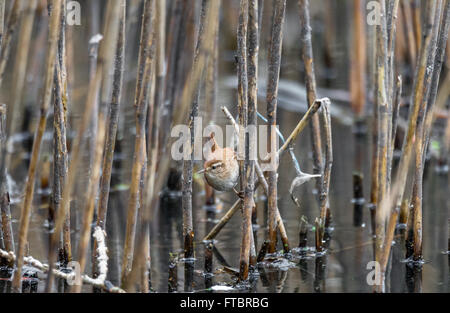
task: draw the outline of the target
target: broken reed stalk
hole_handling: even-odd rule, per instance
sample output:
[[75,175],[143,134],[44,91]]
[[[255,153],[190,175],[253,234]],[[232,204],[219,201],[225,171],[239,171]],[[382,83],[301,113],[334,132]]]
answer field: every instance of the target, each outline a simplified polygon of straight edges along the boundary
[[[329,215],[328,211],[330,210],[329,203],[329,194],[330,184],[331,172],[333,161],[332,138],[331,119],[330,108],[330,101],[327,97],[322,100],[322,107],[325,135],[325,159],[324,170],[323,172],[321,193],[319,198],[320,202],[320,217],[322,224],[322,228],[324,232],[325,228],[326,220],[329,219]],[[321,235],[324,237],[324,234]]]
[[168,281],[168,293],[177,292],[178,288],[177,266],[177,257],[175,254],[169,253],[169,262],[168,266],[169,270]]
[[308,226],[306,221],[304,218],[304,216],[303,215],[300,221],[299,234],[299,241],[298,248],[301,248],[300,253],[303,254],[306,252],[304,251],[307,247]]
[[379,262],[385,233],[385,217],[379,209],[381,201],[386,197],[387,191],[387,162],[389,146],[391,135],[388,133],[391,114],[391,107],[388,98],[387,85],[388,81],[387,77],[388,73],[387,46],[387,31],[386,4],[386,0],[380,0],[380,23],[376,27],[376,56],[375,89],[376,95],[375,100],[379,121],[378,126],[377,157],[378,159],[377,164],[378,168],[377,172],[378,176],[377,202],[375,217],[375,221],[376,225],[375,230],[376,234],[375,255],[376,260]]
[[278,157],[280,158],[283,153],[287,148],[291,146],[298,136],[303,130],[309,121],[316,112],[317,112],[321,105],[321,101],[314,101],[313,105],[310,106],[305,114],[296,126],[295,128],[284,143],[282,147],[278,150]]
[[[419,59],[417,65],[414,82],[414,87],[412,97],[412,107],[409,114],[408,125],[405,138],[404,139],[402,153],[393,186],[390,193],[390,197],[386,197],[382,203],[380,209],[385,215],[390,214],[389,221],[389,226],[395,225],[391,220],[397,218],[399,208],[404,195],[414,141],[415,133],[420,107],[426,98],[427,85],[430,83],[425,80],[429,53],[433,50],[431,36],[432,36],[431,27],[424,28],[424,38],[422,42]],[[383,246],[383,251],[380,262],[381,273],[383,278],[386,270],[395,229],[394,227],[388,227]],[[427,3],[427,10],[426,23],[431,26],[440,19],[435,17],[436,3],[431,1]]]
[[276,125],[277,121],[277,108],[278,86],[281,61],[281,56],[283,29],[285,14],[286,0],[277,0],[274,2],[271,33],[271,40],[269,50],[268,79],[266,101],[267,101],[268,129],[268,147],[270,162],[276,167],[271,169],[267,172],[268,184],[268,208],[269,212],[268,216],[269,236],[269,253],[274,253],[276,249],[277,238],[276,233],[276,216],[278,211],[277,194],[277,177],[278,159],[276,143],[277,143]]
[[352,108],[357,118],[361,118],[362,114],[364,113],[364,109],[366,98],[366,49],[365,16],[362,11],[365,10],[362,0],[353,0],[353,21],[354,31],[352,39],[352,51],[350,79],[351,103]]
[[262,245],[260,250],[257,256],[257,263],[262,262],[264,259],[267,253],[269,242],[268,240],[265,240]]
[[[67,176],[68,166],[68,157],[66,137],[66,112],[68,105],[67,78],[66,63],[65,26],[66,28],[66,4],[63,0],[61,11],[60,32],[58,42],[58,60],[56,64],[56,70],[54,74],[54,110],[53,125],[54,129],[53,140],[53,156],[54,160],[53,165],[52,208],[53,211],[59,204],[61,200],[63,185]],[[62,257],[61,261],[64,265],[72,260],[72,254],[70,232],[70,209],[66,215],[63,230],[63,237],[60,245],[60,249]]]
[[19,235],[16,264],[16,270],[13,277],[12,287],[15,292],[19,292],[21,285],[23,260],[25,253],[25,247],[27,240],[32,201],[34,193],[34,186],[41,145],[43,136],[46,126],[48,110],[50,105],[51,100],[53,83],[56,57],[57,53],[57,44],[60,26],[61,16],[61,0],[54,0],[54,8],[50,19],[49,30],[48,50],[47,54],[44,93],[40,108],[40,112],[39,123],[34,138],[30,161],[23,205],[21,212],[19,231]]
[[203,241],[213,240],[216,236],[232,217],[241,207],[242,200],[238,199],[231,207],[227,212],[211,230],[203,239]]
[[17,26],[19,22],[23,5],[23,0],[16,0],[13,5],[7,19],[6,26],[6,30],[2,37],[0,57],[0,88],[2,85],[3,80],[11,49],[11,44],[14,34],[17,30]]
[[[285,252],[289,252],[290,250],[289,242],[285,228],[277,206],[276,213],[276,226],[280,232],[281,239],[283,243],[283,247]],[[264,194],[268,197],[269,193],[269,189],[267,181],[264,175],[261,167],[258,161],[255,159],[255,166],[256,174],[258,178],[258,182],[263,186]],[[229,121],[231,122],[235,129],[237,134],[239,130],[239,126],[231,114],[226,107],[222,107],[222,110]],[[303,128],[303,127],[297,132],[297,136]],[[279,153],[278,153],[277,159],[281,158]],[[293,134],[296,131],[294,130]]]
[[353,225],[356,227],[361,227],[363,224],[363,212],[364,204],[363,181],[363,173],[359,172],[354,172],[353,175],[353,194],[354,212]]
[[149,100],[149,94],[151,86],[154,68],[154,23],[155,17],[153,0],[146,0],[144,3],[144,11],[141,32],[139,60],[135,99],[135,109],[136,131],[132,172],[131,177],[130,193],[127,210],[127,217],[126,232],[122,262],[121,282],[122,288],[126,285],[128,277],[132,267],[137,223],[138,207],[139,186],[144,159],[146,122]]
[[[418,116],[418,120],[415,137],[415,165],[414,180],[412,202],[413,213],[414,252],[413,257],[414,261],[422,261],[422,208],[423,186],[423,173],[425,164],[426,150],[427,143],[430,132],[426,127],[432,128],[431,122],[433,109],[436,96],[437,85],[431,95],[432,84],[439,85],[439,77],[445,49],[445,41],[444,41],[438,42],[439,24],[442,8],[442,1],[438,1],[434,23],[432,27],[432,36],[428,58],[427,67],[433,69],[431,74],[427,72],[425,80],[426,81],[425,88],[427,88],[424,92],[425,98],[421,103]],[[430,125],[426,125],[426,117],[429,116]],[[436,48],[440,48],[441,55],[436,54]],[[435,62],[436,58],[440,61],[437,68]],[[443,35],[448,37],[448,28],[446,29],[447,35]],[[446,15],[447,19],[449,14],[447,11]],[[447,5],[446,9],[450,8]]]
[[[206,18],[204,40],[200,43],[198,62],[193,64],[188,74],[189,79],[186,81],[181,93],[179,104],[176,108],[177,114],[173,116],[172,125],[177,125],[186,120],[189,109],[200,81],[203,70],[206,66],[207,58],[212,55],[213,49],[214,28],[211,26],[218,17],[219,13],[219,1],[211,1],[206,14]],[[153,217],[153,209],[157,204],[158,198],[158,194],[161,190],[166,180],[168,171],[170,166],[171,158],[162,156],[158,168],[159,169],[157,178],[153,187],[153,193],[149,194],[149,184],[147,184],[146,200],[143,206],[144,211],[142,215],[141,225],[149,224]],[[133,282],[138,273],[137,269],[141,268],[141,264],[145,261],[141,256],[133,260],[133,268],[131,272],[129,281]],[[143,250],[145,242],[144,237],[146,235],[141,232],[137,239],[136,250]],[[168,146],[172,145],[175,139],[171,137],[168,142]],[[132,284],[127,284],[129,289],[135,288]]]
[[[307,92],[307,97],[308,107],[312,106],[317,98],[316,89],[316,84],[314,66],[312,45],[311,38],[311,32],[309,8],[309,0],[299,0],[299,11],[301,26],[301,38],[302,44],[301,48],[302,58],[305,69],[305,80]],[[314,174],[322,174],[322,148],[320,130],[320,125],[318,116],[312,116],[311,131],[313,151],[314,167]],[[319,195],[322,183],[318,181]]]
[[[108,269],[107,264],[108,257],[106,252],[107,250],[105,243],[103,231],[97,227],[94,232],[93,236],[100,242],[98,249],[101,256],[101,267],[102,269],[100,278],[94,279],[85,274],[81,275],[82,282],[96,287],[110,293],[124,293],[125,291],[113,285],[108,281],[106,279]],[[24,258],[24,263],[41,271],[48,274],[50,270],[50,266],[30,256],[28,256]],[[76,273],[72,271],[68,273],[56,269],[52,269],[53,275],[68,281],[75,282],[77,278]],[[0,258],[5,258],[10,262],[14,263],[16,257],[12,251],[8,252],[0,249]]]
[[[0,200],[1,222],[1,226],[0,235],[2,235],[4,247],[8,252],[12,251],[13,252],[15,251],[14,242],[13,232],[12,228],[11,219],[10,203],[7,183],[6,168],[4,166],[4,162],[6,150],[6,143],[7,139],[5,131],[6,125],[6,107],[2,104],[0,107],[0,147],[2,155],[2,166],[0,174]],[[8,265],[12,268],[14,264],[10,261]]]
[[[56,260],[56,249],[62,227],[69,208],[71,194],[77,173],[79,163],[81,156],[81,146],[84,139],[84,135],[89,125],[93,112],[94,104],[97,99],[103,82],[103,90],[104,94],[109,94],[111,81],[107,78],[107,74],[112,65],[114,58],[114,48],[117,43],[118,27],[120,12],[119,14],[121,2],[108,2],[105,21],[103,26],[105,37],[100,44],[100,51],[96,69],[95,78],[89,82],[89,86],[87,94],[86,103],[80,124],[72,146],[72,153],[67,178],[64,184],[61,202],[56,210],[55,224],[54,231],[50,240],[49,257],[50,271],[47,279],[46,292],[51,292],[53,281],[53,273],[52,269]],[[107,100],[101,100],[106,103]]]

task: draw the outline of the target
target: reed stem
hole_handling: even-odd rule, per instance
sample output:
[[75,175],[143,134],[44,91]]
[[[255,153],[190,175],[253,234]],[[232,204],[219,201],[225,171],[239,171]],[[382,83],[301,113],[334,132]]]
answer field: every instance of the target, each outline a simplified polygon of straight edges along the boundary
[[268,183],[268,199],[269,219],[268,223],[269,229],[269,253],[274,253],[276,249],[277,238],[276,233],[276,218],[278,210],[277,197],[277,179],[278,157],[276,149],[277,136],[276,132],[277,114],[277,108],[278,86],[281,61],[281,55],[283,30],[286,2],[285,0],[277,0],[274,2],[271,33],[271,40],[269,52],[268,80],[266,102],[267,100],[267,111],[269,128],[268,131],[268,149],[272,163],[275,163],[275,168],[271,168],[267,173]]
[[35,133],[28,172],[28,176],[25,191],[25,195],[20,220],[18,245],[16,263],[16,270],[14,273],[12,287],[15,292],[19,292],[21,286],[23,259],[25,255],[25,246],[27,242],[29,222],[31,213],[31,208],[34,191],[34,186],[41,145],[44,132],[46,127],[47,115],[51,100],[55,66],[55,62],[57,53],[57,45],[60,28],[61,14],[61,0],[55,0],[54,4],[55,6],[53,10],[49,27],[49,32],[48,49],[46,63],[46,67],[45,84],[43,98],[40,109],[39,123]]

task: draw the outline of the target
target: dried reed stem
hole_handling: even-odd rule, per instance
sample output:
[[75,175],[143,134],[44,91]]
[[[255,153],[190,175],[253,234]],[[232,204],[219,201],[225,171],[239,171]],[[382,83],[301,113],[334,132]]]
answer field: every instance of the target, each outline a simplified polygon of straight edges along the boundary
[[271,34],[271,41],[269,51],[268,80],[266,100],[267,102],[267,111],[269,128],[268,131],[268,151],[273,163],[275,157],[276,168],[267,172],[268,182],[268,199],[269,219],[268,223],[269,229],[269,253],[274,253],[276,249],[277,238],[276,233],[276,216],[278,211],[277,196],[277,177],[278,157],[276,149],[276,139],[277,107],[278,85],[281,61],[281,56],[283,29],[286,3],[285,0],[276,0],[274,3],[272,23]]
[[383,247],[383,251],[380,264],[382,274],[384,275],[389,257],[392,240],[395,227],[391,226],[396,224],[391,220],[396,220],[401,202],[404,194],[410,161],[412,154],[413,142],[417,123],[420,107],[426,99],[426,94],[429,84],[426,80],[426,71],[428,59],[433,47],[431,47],[432,41],[432,33],[431,29],[433,24],[439,22],[439,18],[436,18],[436,1],[431,2],[427,2],[427,15],[426,19],[429,26],[424,29],[424,39],[422,43],[418,65],[416,69],[414,84],[414,91],[412,97],[413,106],[410,112],[407,131],[404,139],[402,153],[393,187],[391,190],[390,197],[386,197],[382,203],[380,208],[383,214],[390,214],[389,223]]
[[351,102],[353,111],[359,119],[364,112],[364,108],[366,100],[366,47],[365,18],[364,11],[365,13],[365,6],[363,6],[364,1],[358,0],[353,0],[353,24],[354,30],[352,40],[352,51],[350,80]]
[[[56,210],[55,229],[51,238],[49,252],[49,259],[50,269],[53,268],[56,257],[56,248],[62,227],[69,208],[70,198],[76,176],[81,155],[81,146],[93,112],[94,106],[100,92],[100,88],[102,84],[102,78],[104,77],[102,90],[105,95],[109,94],[111,83],[106,74],[112,66],[114,58],[114,48],[117,43],[118,27],[120,12],[119,14],[121,2],[108,2],[107,13],[103,27],[104,29],[105,37],[100,45],[100,50],[94,79],[89,82],[89,87],[87,95],[86,103],[81,122],[79,126],[78,132],[74,139],[71,160],[66,181],[64,184],[62,198],[59,206]],[[51,291],[53,280],[52,270],[50,270],[46,288],[47,293]],[[106,99],[101,100],[106,103]],[[101,110],[102,115],[104,110]]]
[[[53,164],[52,209],[57,208],[61,200],[63,185],[67,176],[68,166],[68,157],[66,137],[66,112],[68,105],[67,78],[66,63],[65,27],[66,17],[66,8],[65,3],[63,0],[62,9],[60,31],[58,42],[58,61],[56,65],[56,70],[54,74],[54,112],[53,125],[54,129],[53,140],[53,156],[54,160]],[[72,260],[72,254],[70,232],[70,210],[66,215],[63,230],[63,237],[60,244],[62,259],[62,263],[66,264]]]
[[384,216],[379,209],[381,201],[386,197],[387,187],[387,162],[390,139],[389,128],[390,119],[392,112],[390,102],[388,98],[387,84],[388,66],[387,54],[388,48],[387,43],[388,39],[387,36],[386,4],[385,0],[380,0],[380,24],[376,26],[376,78],[375,82],[376,86],[376,96],[375,100],[379,118],[378,131],[377,154],[378,160],[377,162],[378,168],[377,172],[378,176],[377,204],[376,215],[376,240],[375,250],[376,260],[379,261],[385,233],[385,223]]
[[113,161],[120,109],[122,90],[124,64],[124,60],[126,36],[125,28],[126,24],[125,18],[126,12],[126,7],[124,6],[121,14],[117,44],[115,52],[113,87],[111,101],[109,107],[108,120],[105,145],[102,168],[102,175],[100,183],[100,190],[98,207],[97,226],[100,226],[105,231],[111,176]]
[[[83,220],[81,229],[77,255],[80,268],[79,267],[80,273],[85,273],[87,250],[90,239],[91,225],[92,223],[96,199],[99,186],[101,163],[105,136],[106,122],[103,114],[100,114],[98,122],[97,137],[95,141],[95,145],[94,156],[92,165],[91,178],[87,189],[89,192],[84,210]],[[73,291],[77,293],[81,292],[82,284],[78,284],[74,286]]]
[[44,93],[40,109],[40,114],[39,123],[35,134],[28,173],[28,177],[25,191],[25,195],[21,214],[19,230],[19,237],[16,264],[16,270],[14,274],[12,286],[15,292],[20,291],[21,284],[23,260],[25,253],[25,246],[27,242],[28,230],[31,211],[31,206],[34,193],[34,186],[42,139],[46,127],[47,115],[51,100],[55,66],[55,62],[57,53],[57,44],[60,27],[61,15],[61,0],[54,0],[55,7],[53,10],[50,22],[49,31],[48,49],[46,63],[46,69]]
[[[289,242],[285,228],[277,206],[276,213],[276,223],[277,227],[280,232],[281,239],[282,239],[284,251],[287,252],[290,250]],[[255,166],[256,174],[258,178],[258,182],[262,185],[265,195],[268,197],[269,193],[269,189],[268,184],[261,167],[258,161],[255,160]],[[239,126],[231,114],[226,107],[222,107],[222,110],[229,121],[231,122],[235,129],[235,132],[238,133],[239,131]],[[304,126],[298,131],[297,135],[299,134],[304,127]],[[280,155],[278,152],[278,160]]]
[[[442,8],[442,1],[438,1],[434,21],[431,32],[432,36],[427,64],[427,68],[434,69],[431,74],[427,72],[425,78],[424,92],[425,96],[420,106],[418,117],[418,122],[416,127],[415,142],[415,166],[412,205],[413,210],[412,212],[414,236],[414,252],[413,256],[415,261],[422,261],[422,205],[423,183],[423,175],[426,149],[428,138],[424,136],[429,136],[429,132],[425,127],[431,128],[431,116],[433,109],[436,96],[437,85],[439,84],[439,77],[444,55],[446,38],[444,42],[442,36],[448,37],[448,20],[447,25],[443,24],[447,28],[444,35],[441,29],[440,41],[438,43],[439,24]],[[426,125],[426,120],[427,114],[429,117],[429,125]],[[431,92],[432,84],[436,85],[433,91],[433,95]],[[439,48],[440,55],[436,55],[436,48]],[[435,63],[436,58],[439,60],[438,68]],[[446,10],[450,9],[447,5]],[[446,19],[449,13],[447,11]]]
[[[309,0],[299,0],[299,10],[301,26],[302,58],[305,68],[305,77],[307,93],[307,97],[308,107],[312,106],[317,98],[316,89],[316,82],[315,77],[313,55],[311,37],[311,31],[309,9]],[[321,174],[323,166],[322,157],[322,149],[319,120],[318,116],[312,116],[311,130],[313,151],[314,167],[314,174]],[[321,188],[322,183],[318,183],[318,189]],[[319,193],[321,193],[320,189]]]
[[415,39],[412,14],[411,5],[410,0],[404,0],[400,2],[401,4],[403,16],[404,25],[408,46],[408,51],[411,67],[415,67],[416,63],[417,47]]
[[[1,226],[0,235],[2,235],[2,242],[6,250],[14,252],[15,249],[14,244],[14,240],[11,221],[11,216],[9,196],[7,185],[6,167],[4,167],[4,163],[6,148],[6,136],[5,132],[6,120],[6,109],[5,105],[0,105],[0,147],[2,155],[2,166],[0,174],[0,199],[1,221]],[[12,267],[14,263],[10,263],[9,266]]]
[[24,2],[21,0],[16,0],[13,4],[12,8],[8,16],[6,26],[6,31],[2,37],[0,56],[0,87],[2,84],[6,67],[9,57],[11,49],[11,44],[15,31],[16,33],[18,23],[19,23],[22,8]]
[[238,69],[238,91],[239,137],[239,156],[238,160],[239,164],[240,186],[240,190],[244,192],[244,202],[242,206],[242,223],[239,270],[239,280],[243,281],[247,279],[248,275],[250,252],[251,216],[251,200],[248,192],[245,192],[248,186],[247,166],[249,165],[249,161],[246,129],[248,121],[248,95],[247,50],[247,37],[249,18],[249,0],[240,0],[240,5],[238,27],[237,33]]
[[[173,118],[172,125],[177,125],[186,120],[190,105],[195,95],[201,76],[206,65],[208,56],[212,55],[214,32],[214,28],[211,26],[218,17],[220,1],[212,1],[208,8],[206,15],[205,31],[204,40],[200,43],[198,62],[194,63],[188,74],[189,79],[186,81],[180,97],[179,105],[176,109],[177,113]],[[144,209],[142,221],[143,225],[148,224],[151,220],[153,216],[152,208],[156,206],[158,198],[156,193],[162,190],[163,185],[166,180],[171,159],[168,157],[161,157],[158,174],[157,178],[154,185],[154,191],[151,195],[148,191],[149,183],[147,186],[146,200],[143,206]],[[141,264],[145,261],[142,257],[136,258],[136,267],[133,263],[133,269],[130,275],[130,282],[134,281],[133,277],[137,277],[137,269],[141,268]],[[138,237],[136,248],[138,250],[142,250],[145,243],[144,236],[146,234],[140,233]],[[167,146],[171,146],[175,138],[170,138]],[[134,288],[130,284],[129,288]]]
[[146,0],[144,6],[144,11],[141,34],[140,45],[141,49],[138,63],[139,72],[137,80],[135,99],[136,117],[136,132],[135,143],[130,191],[130,195],[127,210],[127,222],[122,265],[121,281],[123,287],[127,284],[127,280],[132,267],[135,241],[138,207],[139,186],[144,159],[145,147],[145,134],[148,105],[148,96],[151,86],[154,68],[154,52],[155,48],[154,43],[154,0]]
[[[319,199],[320,199],[320,219],[323,224],[321,229],[325,230],[325,224],[328,217],[326,212],[330,210],[329,205],[329,190],[330,186],[331,170],[333,162],[332,137],[331,121],[330,108],[330,101],[327,97],[321,100],[322,104],[323,116],[325,135],[325,160],[321,192]],[[324,236],[322,233],[322,237]]]
[[309,107],[306,113],[305,114],[296,126],[295,128],[284,143],[282,147],[278,150],[278,157],[280,158],[282,154],[287,148],[291,146],[298,136],[303,130],[309,121],[316,112],[317,112],[321,105],[321,101],[314,101],[313,105]]
[[[18,118],[18,112],[20,112],[21,103],[22,103],[25,80],[27,72],[28,57],[30,48],[30,43],[33,27],[35,12],[37,4],[37,0],[32,0],[27,3],[26,10],[23,15],[19,33],[19,37],[17,47],[17,51],[14,62],[13,77],[13,88],[12,101],[11,105],[8,105],[8,112],[9,122],[7,126],[7,135],[10,136],[14,134],[16,130],[16,126]],[[7,169],[10,163],[11,155],[12,154],[7,152],[5,162]]]
[[[106,253],[107,248],[106,248],[103,231],[97,227],[93,235],[100,243],[98,248],[100,257],[101,266],[102,270],[101,277],[94,279],[86,275],[81,275],[82,283],[92,285],[103,290],[107,292],[114,293],[124,293],[125,291],[117,287],[112,285],[109,281],[106,281],[107,269],[108,271],[107,264],[108,257]],[[43,272],[48,274],[50,270],[50,266],[47,264],[45,264],[31,256],[26,256],[28,257],[24,257],[24,263],[29,265]],[[53,269],[53,275],[60,278],[64,279],[68,281],[73,281],[77,279],[75,272],[66,273],[56,269]],[[14,264],[16,257],[12,251],[8,252],[0,249],[0,257],[7,259]]]

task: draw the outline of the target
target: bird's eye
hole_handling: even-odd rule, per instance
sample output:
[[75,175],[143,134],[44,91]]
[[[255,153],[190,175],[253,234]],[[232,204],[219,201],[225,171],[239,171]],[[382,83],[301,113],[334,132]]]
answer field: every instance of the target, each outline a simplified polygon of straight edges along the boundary
[[212,169],[214,170],[217,169],[218,165],[212,165]]

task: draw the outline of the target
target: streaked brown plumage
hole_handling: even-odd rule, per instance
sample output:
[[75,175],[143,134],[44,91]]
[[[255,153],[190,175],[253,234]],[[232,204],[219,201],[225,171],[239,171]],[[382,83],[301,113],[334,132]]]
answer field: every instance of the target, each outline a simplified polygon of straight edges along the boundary
[[239,176],[239,167],[235,151],[229,147],[221,148],[214,139],[214,134],[211,134],[211,139],[213,140],[213,144],[211,148],[211,152],[204,163],[204,169],[203,169],[206,181],[210,185],[215,189],[219,191],[227,191],[232,190],[237,183]]

